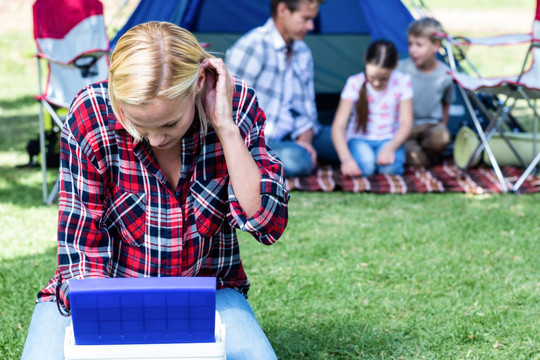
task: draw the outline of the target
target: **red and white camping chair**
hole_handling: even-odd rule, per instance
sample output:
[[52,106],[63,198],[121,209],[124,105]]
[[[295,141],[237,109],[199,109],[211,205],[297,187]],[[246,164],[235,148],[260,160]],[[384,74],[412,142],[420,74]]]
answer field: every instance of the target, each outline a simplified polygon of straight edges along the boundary
[[102,3],[98,0],[36,0],[33,6],[34,36],[37,49],[39,93],[37,97],[40,103],[40,113],[39,117],[41,165],[43,174],[43,201],[48,204],[53,202],[57,194],[58,179],[49,195],[47,184],[45,146],[46,118],[50,117],[58,128],[62,127],[63,119],[58,114],[58,109],[67,109],[78,92],[86,85],[107,79],[109,63],[108,57],[109,47],[109,39],[106,32]]
[[[510,186],[512,191],[517,192],[527,177],[534,171],[540,160],[540,153],[537,148],[537,125],[540,119],[535,100],[540,99],[540,0],[537,0],[537,8],[531,34],[506,35],[497,37],[485,38],[453,38],[446,34],[440,34],[445,40],[446,52],[449,58],[449,63],[452,70],[451,74],[458,85],[480,140],[478,145],[464,167],[464,171],[468,170],[471,165],[476,162],[483,150],[489,162],[493,168],[503,191],[507,192]],[[520,72],[516,75],[500,77],[481,77],[476,70],[473,75],[460,71],[454,58],[452,48],[474,45],[494,46],[518,44],[519,43],[529,43]],[[529,152],[523,152],[521,144],[519,151],[513,135],[504,128],[505,121],[511,114],[518,100],[524,100],[532,116],[532,120],[529,134],[531,139]],[[509,156],[526,169],[518,180],[512,184],[505,179],[501,171],[498,159],[489,140],[495,135],[500,138],[505,158]],[[489,111],[479,98],[478,93],[489,94],[499,96],[503,99],[495,111]],[[479,109],[480,113],[488,120],[488,124],[483,128],[474,109]],[[509,150],[513,155],[508,155]]]

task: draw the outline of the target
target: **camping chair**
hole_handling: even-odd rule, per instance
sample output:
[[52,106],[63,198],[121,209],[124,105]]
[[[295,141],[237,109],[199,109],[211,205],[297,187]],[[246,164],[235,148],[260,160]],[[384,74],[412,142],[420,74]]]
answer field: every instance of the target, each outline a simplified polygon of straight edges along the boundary
[[[498,159],[495,155],[490,140],[496,135],[502,140],[502,144],[508,148],[520,165],[526,169],[520,177],[512,186],[512,191],[517,192],[525,180],[536,167],[540,159],[540,154],[537,150],[537,123],[540,119],[534,100],[540,99],[540,9],[538,0],[536,16],[531,34],[508,35],[485,39],[454,38],[446,34],[440,34],[445,40],[445,49],[450,61],[451,73],[462,95],[480,141],[464,167],[464,171],[468,170],[472,164],[476,162],[482,151],[484,151],[488,162],[494,170],[503,191],[508,192],[508,185],[501,171]],[[528,42],[529,46],[519,74],[511,76],[492,78],[482,78],[476,70],[474,76],[460,70],[453,55],[453,49],[471,45],[483,45],[490,46],[516,44],[517,43]],[[524,100],[532,114],[532,129],[530,134],[532,138],[531,155],[530,160],[524,160],[526,154],[517,150],[515,144],[511,139],[511,132],[504,130],[509,118],[515,119],[511,114],[518,100]],[[482,100],[482,94],[501,96],[505,99],[493,109],[489,109]],[[477,114],[477,109],[488,121],[486,126],[482,126]]]
[[43,192],[43,201],[47,204],[51,204],[57,196],[59,182],[57,179],[52,190],[48,194],[47,183],[46,133],[62,127],[63,122],[62,109],[64,113],[77,93],[85,86],[91,83],[108,79],[108,61],[109,41],[104,23],[102,3],[98,0],[36,0],[33,6],[34,38],[37,46],[38,78],[39,93],[36,97],[40,104],[39,124],[41,163],[43,178],[42,188]]

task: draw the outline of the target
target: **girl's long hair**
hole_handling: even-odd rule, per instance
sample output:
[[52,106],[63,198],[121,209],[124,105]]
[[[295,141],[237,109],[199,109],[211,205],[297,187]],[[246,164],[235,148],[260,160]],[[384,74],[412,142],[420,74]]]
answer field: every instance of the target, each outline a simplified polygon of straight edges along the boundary
[[[379,66],[385,69],[393,70],[397,65],[399,57],[396,47],[391,41],[382,39],[373,42],[369,45],[365,55],[365,64],[369,64]],[[367,96],[367,89],[366,85],[368,81],[366,73],[364,70],[365,79],[359,93],[359,98],[356,107],[356,126],[355,128],[357,132],[361,130],[364,134],[366,132],[368,116],[369,112]]]

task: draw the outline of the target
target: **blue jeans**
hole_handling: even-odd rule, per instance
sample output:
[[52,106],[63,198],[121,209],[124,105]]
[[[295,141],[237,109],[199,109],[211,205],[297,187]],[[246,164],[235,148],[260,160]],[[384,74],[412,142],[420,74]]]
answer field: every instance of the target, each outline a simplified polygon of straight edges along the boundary
[[[219,289],[216,294],[216,306],[222,321],[226,326],[226,351],[228,360],[243,359],[277,359],[272,347],[263,331],[260,327],[248,302],[242,294],[232,289]],[[71,317],[63,317],[58,311],[56,302],[49,302],[45,303],[38,303],[35,307],[23,352],[21,360],[64,360],[64,340],[65,330],[71,321]]]
[[383,146],[392,139],[375,141],[376,140],[368,140],[352,139],[348,141],[348,146],[353,157],[359,166],[363,176],[371,176],[376,173],[387,174],[403,174],[404,171],[405,155],[404,147],[402,146],[396,150],[394,163],[387,165],[380,165],[376,164],[378,154]]
[[[269,143],[270,148],[274,151],[283,164],[285,177],[289,178],[309,175],[314,171],[312,157],[306,149],[291,140]],[[331,137],[331,126],[322,126],[317,134],[312,141],[312,145],[317,153],[318,160],[324,162],[332,164],[339,164],[339,158],[334,148]]]

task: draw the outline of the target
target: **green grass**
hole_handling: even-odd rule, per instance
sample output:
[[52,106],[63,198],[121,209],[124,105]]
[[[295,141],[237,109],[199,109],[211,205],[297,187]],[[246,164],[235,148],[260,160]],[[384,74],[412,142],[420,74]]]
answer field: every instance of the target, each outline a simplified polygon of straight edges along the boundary
[[[37,63],[33,55],[36,50],[29,32],[9,32],[0,37],[0,49],[4,50],[0,60],[0,75],[2,73],[0,91],[0,152],[12,151],[23,152],[29,139],[37,136],[39,131],[37,114],[39,110],[38,104],[33,96],[38,92],[37,77]],[[4,163],[4,156],[0,156],[0,165]]]
[[[458,360],[479,359],[522,360],[540,359],[540,237],[538,227],[540,195],[503,195],[425,194],[389,195],[292,192],[289,224],[283,238],[270,248],[260,245],[245,234],[240,234],[242,256],[251,283],[250,302],[280,359],[447,359]],[[20,358],[36,295],[54,272],[56,260],[55,237],[57,206],[44,206],[41,202],[41,175],[38,168],[15,168],[26,162],[25,147],[27,140],[37,135],[37,105],[33,98],[36,88],[36,69],[31,34],[14,32],[0,37],[0,84],[0,314],[0,360]],[[55,170],[48,172],[49,187],[54,180]]]
[[[293,192],[290,204],[290,224],[282,239],[272,247],[261,246],[245,234],[241,234],[241,251],[252,286],[250,302],[281,359],[422,359],[538,359],[540,324],[540,284],[538,280],[540,243],[537,220],[540,216],[539,195],[503,195],[471,196],[460,194],[412,194],[404,196],[385,196],[366,194]],[[40,206],[39,176],[32,170],[16,169],[8,176],[2,171],[0,214],[5,227],[0,239],[0,281],[2,289],[0,352],[7,359],[18,359],[32,310],[35,294],[48,280],[55,268],[55,235],[56,207]]]
[[538,196],[485,196],[412,194],[405,196],[378,196],[367,194],[315,194],[293,193],[291,204],[291,225],[282,239],[270,250],[244,242],[243,254],[255,288],[250,299],[281,358],[340,359],[357,358],[370,359],[534,359],[538,352],[538,316],[540,312],[540,286],[536,275],[540,267],[538,235],[531,232],[536,226]]

